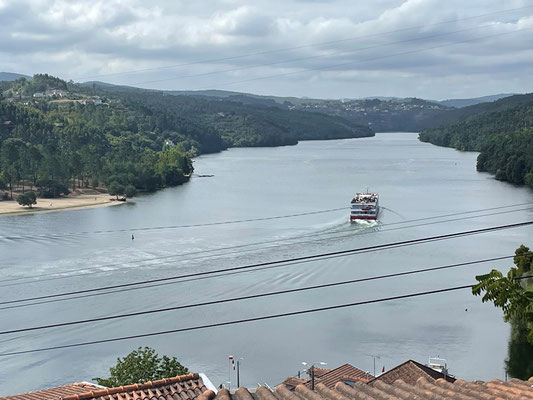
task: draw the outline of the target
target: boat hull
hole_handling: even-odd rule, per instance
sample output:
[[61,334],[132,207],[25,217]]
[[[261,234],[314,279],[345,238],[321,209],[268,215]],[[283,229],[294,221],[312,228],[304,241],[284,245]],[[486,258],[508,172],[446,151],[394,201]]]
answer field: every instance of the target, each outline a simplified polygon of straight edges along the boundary
[[377,216],[375,215],[371,216],[350,216],[350,221],[365,220],[377,220]]

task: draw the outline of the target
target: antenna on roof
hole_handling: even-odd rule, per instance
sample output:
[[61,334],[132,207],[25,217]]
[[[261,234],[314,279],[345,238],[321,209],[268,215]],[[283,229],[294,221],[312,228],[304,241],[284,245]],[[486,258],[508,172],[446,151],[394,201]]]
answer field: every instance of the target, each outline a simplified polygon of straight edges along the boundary
[[376,376],[376,359],[381,359],[381,356],[369,354],[367,355],[373,358],[373,374],[375,378]]

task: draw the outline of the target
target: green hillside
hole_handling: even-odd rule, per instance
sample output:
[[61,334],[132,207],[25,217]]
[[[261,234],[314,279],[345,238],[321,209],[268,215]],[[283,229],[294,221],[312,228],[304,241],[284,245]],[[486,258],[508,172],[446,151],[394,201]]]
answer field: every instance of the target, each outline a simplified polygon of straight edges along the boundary
[[485,103],[461,109],[456,111],[466,110],[467,116],[454,123],[423,131],[419,136],[420,140],[441,146],[451,147],[461,150],[480,151],[476,167],[481,171],[486,171],[495,174],[497,179],[519,184],[526,183],[533,186],[533,93],[524,95],[517,95],[502,99],[492,103]]
[[47,75],[35,75],[31,81],[21,78],[11,82],[2,82],[0,105],[0,190],[33,187],[43,196],[54,197],[76,188],[104,186],[122,194],[132,194],[136,190],[149,191],[187,181],[192,171],[191,158],[198,154],[214,152],[237,146],[273,146],[295,144],[300,140],[350,138],[370,136],[374,134],[369,128],[337,117],[261,105],[249,105],[218,98],[209,99],[190,96],[178,96],[156,91],[132,90],[114,86],[78,85]]

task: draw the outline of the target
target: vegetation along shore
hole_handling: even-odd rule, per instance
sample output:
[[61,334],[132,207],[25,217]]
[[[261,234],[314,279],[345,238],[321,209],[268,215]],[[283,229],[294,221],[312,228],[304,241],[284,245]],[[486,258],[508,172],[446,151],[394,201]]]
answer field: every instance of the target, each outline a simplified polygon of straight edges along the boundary
[[66,196],[74,200],[69,193],[88,188],[107,192],[118,197],[133,197],[137,191],[151,191],[188,182],[193,170],[192,157],[238,146],[272,146],[296,144],[300,140],[350,138],[374,135],[372,129],[339,117],[317,113],[246,104],[229,100],[211,99],[199,97],[170,95],[162,92],[124,89],[120,87],[104,88],[91,84],[87,85],[70,83],[45,74],[39,74],[30,79],[23,78],[0,82],[0,197],[4,200],[14,200],[29,189],[40,199],[55,199]]

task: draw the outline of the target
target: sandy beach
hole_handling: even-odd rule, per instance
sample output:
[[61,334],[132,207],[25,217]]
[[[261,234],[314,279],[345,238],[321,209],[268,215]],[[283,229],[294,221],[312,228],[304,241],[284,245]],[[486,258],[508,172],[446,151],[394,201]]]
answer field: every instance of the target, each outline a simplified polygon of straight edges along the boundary
[[124,204],[124,202],[118,201],[112,201],[113,196],[97,192],[90,194],[71,194],[64,197],[49,199],[37,198],[37,204],[30,208],[19,205],[16,200],[0,201],[0,216],[7,215],[32,213],[56,211],[63,210],[110,206]]

